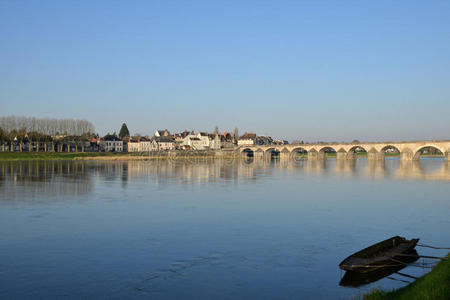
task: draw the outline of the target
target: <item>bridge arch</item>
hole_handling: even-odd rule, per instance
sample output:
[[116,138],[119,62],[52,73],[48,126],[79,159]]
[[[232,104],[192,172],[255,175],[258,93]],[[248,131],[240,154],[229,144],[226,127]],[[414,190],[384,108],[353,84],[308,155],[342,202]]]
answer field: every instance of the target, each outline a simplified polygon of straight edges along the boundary
[[355,145],[348,149],[347,154],[347,158],[354,159],[358,157],[358,154],[366,154],[367,156],[368,151],[363,147],[359,145]]
[[330,146],[325,146],[319,149],[321,150],[317,151],[320,153],[322,152],[331,153],[335,153],[337,152],[336,149]]
[[318,153],[318,157],[321,159],[325,159],[327,158],[327,154],[332,153],[337,153],[336,149],[330,146],[325,146],[321,148],[320,149]]
[[307,158],[308,152],[305,148],[301,147],[294,147],[290,152],[290,156],[292,160],[297,161],[301,159]]
[[380,152],[383,153],[399,153],[401,152],[399,148],[393,145],[389,145],[391,144],[387,145],[381,148]]
[[368,157],[380,159],[384,159],[387,156],[396,156],[400,155],[401,151],[399,147],[389,144],[388,145],[384,145],[380,147],[373,147],[368,153]]
[[280,150],[274,147],[273,147],[266,149],[264,154],[266,158],[271,159],[280,155]]
[[365,148],[365,147],[358,145],[356,145],[354,146],[350,148],[349,148],[348,152],[355,152],[355,153],[359,151],[364,152],[368,152]]
[[308,151],[303,147],[296,147],[292,149],[291,152],[303,153],[307,153]]
[[447,152],[443,149],[437,146],[433,145],[425,145],[418,148],[413,151],[413,160],[419,160],[420,158],[423,154],[427,154],[445,157],[446,153]]
[[254,157],[254,151],[250,148],[244,148],[243,150],[242,148],[241,155],[248,158],[250,157]]

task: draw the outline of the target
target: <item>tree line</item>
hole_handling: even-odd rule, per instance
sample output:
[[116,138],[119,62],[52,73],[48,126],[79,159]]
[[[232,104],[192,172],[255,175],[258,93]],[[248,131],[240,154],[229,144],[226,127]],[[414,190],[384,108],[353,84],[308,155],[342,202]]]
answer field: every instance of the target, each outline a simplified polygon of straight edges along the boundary
[[84,151],[84,143],[88,138],[94,134],[95,127],[89,120],[71,119],[35,118],[36,117],[8,116],[6,117],[0,117],[0,133],[1,151],[4,152],[6,147],[10,151],[14,151],[17,146],[19,151],[23,151],[25,145],[28,151],[40,151],[41,147],[45,151],[55,151],[62,152],[63,150],[70,151],[71,147],[78,151]]

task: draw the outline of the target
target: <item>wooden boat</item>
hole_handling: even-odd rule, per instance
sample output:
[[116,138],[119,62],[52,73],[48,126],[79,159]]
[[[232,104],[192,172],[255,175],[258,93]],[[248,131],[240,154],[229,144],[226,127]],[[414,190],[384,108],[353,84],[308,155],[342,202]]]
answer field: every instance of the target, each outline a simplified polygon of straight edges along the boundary
[[346,271],[339,284],[339,285],[349,287],[357,287],[371,283],[375,282],[381,279],[391,275],[403,269],[409,264],[418,260],[419,256],[416,250],[412,249],[411,251],[407,252],[408,256],[404,256],[398,259],[404,264],[400,264],[400,263],[390,267],[377,268],[371,271],[362,273],[354,271]]
[[415,247],[419,239],[415,239],[407,240],[405,237],[395,236],[373,245],[353,254],[342,261],[339,266],[342,270],[353,271],[364,273],[373,271],[379,268],[394,266],[400,264],[399,259],[404,258],[407,253]]

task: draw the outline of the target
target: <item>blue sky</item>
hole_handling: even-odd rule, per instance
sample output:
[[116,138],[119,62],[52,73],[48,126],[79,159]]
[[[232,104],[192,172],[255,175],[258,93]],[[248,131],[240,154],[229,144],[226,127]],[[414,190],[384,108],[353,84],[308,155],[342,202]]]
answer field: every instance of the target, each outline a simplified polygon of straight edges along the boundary
[[151,134],[155,129],[184,130],[213,130],[217,124],[221,130],[246,130],[278,137],[315,141],[450,139],[450,1],[16,1],[4,1],[0,2],[0,115],[85,118],[91,120],[99,133],[118,131],[122,122],[126,122],[132,133]]

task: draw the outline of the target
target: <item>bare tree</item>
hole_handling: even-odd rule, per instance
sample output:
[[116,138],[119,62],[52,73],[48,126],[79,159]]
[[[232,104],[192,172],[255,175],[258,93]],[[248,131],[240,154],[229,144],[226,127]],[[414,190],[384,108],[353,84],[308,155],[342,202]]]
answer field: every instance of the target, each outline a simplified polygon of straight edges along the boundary
[[235,143],[237,143],[239,138],[239,132],[237,126],[234,130],[233,137]]
[[[28,142],[28,150],[31,151],[31,148],[36,147],[36,151],[40,151],[42,143],[44,151],[48,151],[48,144],[51,140],[53,150],[55,145],[55,141],[65,140],[69,151],[70,151],[70,143],[75,142],[76,152],[81,142],[82,151],[84,151],[84,142],[91,133],[92,135],[95,129],[92,123],[86,120],[66,119],[55,119],[15,116],[8,116],[6,117],[0,117],[0,128],[2,128],[2,141],[3,145],[2,149],[4,149],[5,143],[9,142],[10,150],[14,152],[14,145],[19,146],[19,150],[22,151],[24,142]],[[60,149],[62,152],[62,144]]]

